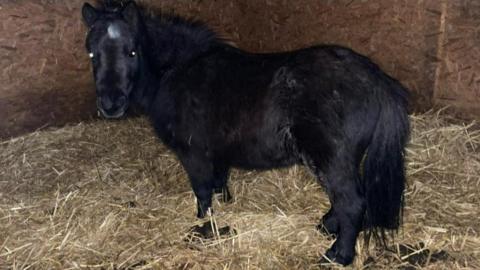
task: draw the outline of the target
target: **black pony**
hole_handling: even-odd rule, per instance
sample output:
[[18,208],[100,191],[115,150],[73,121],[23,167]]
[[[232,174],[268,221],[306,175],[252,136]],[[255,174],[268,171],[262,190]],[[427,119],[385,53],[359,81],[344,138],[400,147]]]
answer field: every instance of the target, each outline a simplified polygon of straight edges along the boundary
[[344,265],[351,263],[355,255],[356,238],[363,228],[383,233],[385,229],[397,229],[401,220],[405,179],[404,170],[404,149],[409,133],[407,110],[407,90],[396,80],[388,76],[367,58],[343,47],[323,45],[290,52],[266,54],[252,54],[226,44],[203,24],[174,16],[150,15],[131,1],[125,4],[108,4],[98,10],[86,2],[81,12],[89,28],[86,47],[92,59],[99,111],[107,118],[118,118],[124,115],[130,106],[139,106],[150,118],[160,139],[175,152],[187,173],[198,203],[198,217],[203,218],[211,206],[213,192],[223,191],[226,200],[230,199],[227,183],[230,168],[267,169],[303,164],[316,175],[328,194],[332,208],[323,217],[320,226],[338,238],[326,253],[328,259]]

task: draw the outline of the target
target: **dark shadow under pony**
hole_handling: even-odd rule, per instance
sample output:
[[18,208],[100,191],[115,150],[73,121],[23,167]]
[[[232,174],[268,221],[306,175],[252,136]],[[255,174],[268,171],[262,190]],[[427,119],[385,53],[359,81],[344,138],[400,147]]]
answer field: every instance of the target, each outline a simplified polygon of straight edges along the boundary
[[119,118],[132,106],[138,106],[148,115],[160,139],[176,154],[187,173],[198,203],[198,217],[202,219],[210,208],[213,193],[222,191],[226,201],[231,199],[227,183],[230,168],[267,169],[303,164],[315,174],[327,193],[332,207],[324,216],[320,225],[323,230],[338,237],[324,257],[341,264],[351,264],[355,255],[355,242],[360,231],[365,228],[377,232],[398,228],[401,221],[405,180],[404,167],[404,148],[408,138],[407,91],[400,83],[383,72],[367,58],[346,48],[330,45],[322,45],[289,52],[265,54],[248,53],[225,43],[203,24],[174,16],[148,15],[132,1],[121,6],[111,4],[99,10],[86,3],[82,12],[89,29],[86,46],[92,61],[99,109],[106,118]]

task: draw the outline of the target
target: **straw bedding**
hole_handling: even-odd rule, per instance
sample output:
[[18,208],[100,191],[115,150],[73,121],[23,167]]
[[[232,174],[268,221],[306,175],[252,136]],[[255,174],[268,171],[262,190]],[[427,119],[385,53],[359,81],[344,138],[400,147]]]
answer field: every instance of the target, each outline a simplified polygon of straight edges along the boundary
[[[145,118],[117,121],[99,121],[37,132],[0,143],[0,269],[317,269],[319,256],[331,245],[332,240],[316,231],[315,226],[330,206],[325,194],[306,169],[298,165],[288,169],[259,172],[233,170],[229,183],[235,197],[234,203],[224,204],[214,200],[215,215],[211,218],[219,227],[230,225],[237,233],[209,240],[187,237],[191,226],[203,223],[195,218],[196,204],[184,172],[174,156],[155,137]],[[411,116],[413,130],[408,152],[408,182],[404,225],[387,250],[372,242],[368,247],[360,240],[357,244],[357,257],[351,268],[360,269],[480,269],[480,129],[475,123],[467,124],[455,120],[440,112],[429,112],[425,114]]]

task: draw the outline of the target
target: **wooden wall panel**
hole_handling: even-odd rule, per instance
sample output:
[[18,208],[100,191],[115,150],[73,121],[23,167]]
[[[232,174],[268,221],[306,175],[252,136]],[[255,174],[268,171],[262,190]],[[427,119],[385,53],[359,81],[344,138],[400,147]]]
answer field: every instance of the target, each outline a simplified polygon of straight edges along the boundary
[[[47,126],[57,126],[95,117],[95,98],[89,59],[84,48],[84,39],[87,31],[80,16],[83,0],[51,0],[47,1],[27,0],[0,0],[0,138],[6,138]],[[224,13],[234,9],[231,5],[224,6],[219,12],[211,13],[226,3],[221,1],[178,1],[142,1],[150,6],[162,7],[166,10],[175,10],[182,14],[208,19],[215,25],[222,25],[221,20],[232,17]]]
[[449,105],[454,107],[457,112],[468,118],[480,118],[480,1],[476,0],[467,0],[447,1],[443,1],[444,8],[443,34],[439,44],[439,56],[442,60],[439,66],[436,83],[435,102],[439,105]]
[[[320,43],[333,43],[346,46],[370,57],[390,74],[412,89],[415,109],[428,109],[434,104],[454,104],[460,110],[474,111],[479,108],[479,34],[480,2],[473,0],[329,0],[322,1],[304,0],[208,0],[144,0],[139,2],[165,11],[172,10],[182,15],[198,18],[205,21],[223,36],[231,40],[240,47],[254,52],[267,52],[289,50]],[[61,125],[87,119],[95,115],[94,94],[89,62],[84,49],[85,28],[79,14],[83,0],[0,0],[0,138],[9,137],[50,125]]]
[[0,120],[0,137],[12,136],[25,131],[30,131],[43,126],[52,124],[59,125],[72,121],[78,121],[93,112],[91,89],[91,83],[88,72],[89,66],[83,47],[84,31],[82,23],[79,19],[79,11],[78,4],[82,1],[20,1],[0,1]]
[[348,0],[326,1],[312,1],[308,0],[286,1],[256,0],[258,1],[238,1],[237,3],[245,20],[239,21],[239,38],[246,48],[258,51],[271,51],[291,49],[318,43],[331,43],[344,45],[370,57],[390,74],[398,79],[414,92],[413,100],[416,108],[430,106],[433,93],[433,85],[436,63],[437,42],[441,11],[438,1],[434,0],[419,1],[407,0],[378,0],[356,1]]

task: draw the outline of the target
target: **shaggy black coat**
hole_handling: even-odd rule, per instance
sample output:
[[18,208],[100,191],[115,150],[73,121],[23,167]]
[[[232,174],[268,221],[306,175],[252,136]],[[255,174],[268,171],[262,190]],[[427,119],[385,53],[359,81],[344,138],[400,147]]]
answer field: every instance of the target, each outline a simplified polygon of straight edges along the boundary
[[231,198],[226,185],[230,168],[267,169],[304,164],[316,175],[328,194],[332,207],[322,220],[321,226],[325,231],[337,235],[336,241],[326,253],[326,258],[342,264],[351,264],[355,254],[355,242],[359,232],[365,227],[373,230],[396,229],[400,224],[405,180],[404,169],[404,148],[408,138],[407,91],[400,83],[383,72],[367,58],[341,46],[323,45],[290,52],[263,54],[253,54],[231,46],[221,40],[203,24],[174,16],[148,15],[132,1],[122,6],[112,5],[99,10],[86,3],[83,8],[83,16],[89,28],[86,46],[92,60],[97,93],[98,108],[106,118],[115,118],[123,116],[129,106],[138,105],[149,116],[160,139],[175,152],[187,173],[198,202],[198,217],[204,217],[211,205],[212,192],[222,190],[227,201]]

